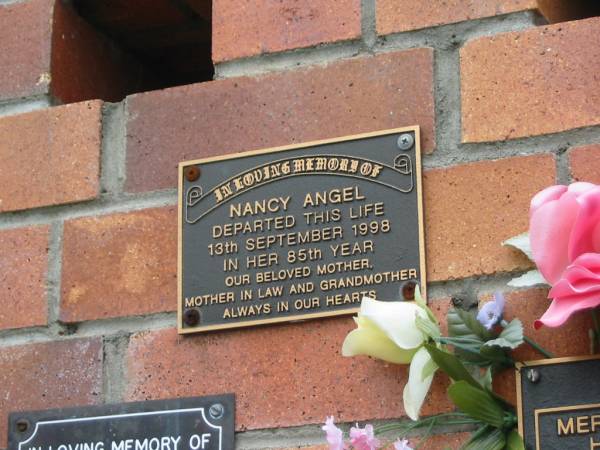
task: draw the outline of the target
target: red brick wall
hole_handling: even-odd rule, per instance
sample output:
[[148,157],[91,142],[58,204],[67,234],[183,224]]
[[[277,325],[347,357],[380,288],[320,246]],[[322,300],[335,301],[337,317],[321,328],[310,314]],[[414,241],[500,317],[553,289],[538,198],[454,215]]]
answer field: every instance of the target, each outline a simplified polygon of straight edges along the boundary
[[[408,370],[366,358],[341,358],[341,341],[354,324],[350,317],[181,337],[176,334],[176,164],[184,160],[417,124],[422,128],[427,256],[430,302],[441,319],[454,293],[467,291],[471,302],[486,296],[532,265],[517,252],[501,246],[502,241],[527,229],[528,202],[535,192],[553,183],[579,180],[600,181],[600,17],[544,26],[535,0],[453,0],[438,8],[415,0],[254,1],[213,0],[213,55],[217,80],[133,95],[116,104],[136,70],[124,55],[107,59],[104,39],[58,0],[27,0],[0,3],[0,356],[0,449],[6,445],[6,418],[8,411],[235,392],[239,448],[299,448],[321,443],[319,425],[329,413],[344,422],[405,419],[401,398]],[[557,334],[533,331],[532,322],[547,306],[544,290],[510,290],[508,316],[519,314],[530,333],[558,355],[587,353],[587,322],[579,317]],[[425,415],[449,410],[447,380],[438,375],[424,409]],[[514,396],[514,377],[509,373],[496,378],[497,388],[510,399]],[[457,447],[466,435],[440,436],[426,448]],[[258,433],[263,429],[279,429],[281,434]]]

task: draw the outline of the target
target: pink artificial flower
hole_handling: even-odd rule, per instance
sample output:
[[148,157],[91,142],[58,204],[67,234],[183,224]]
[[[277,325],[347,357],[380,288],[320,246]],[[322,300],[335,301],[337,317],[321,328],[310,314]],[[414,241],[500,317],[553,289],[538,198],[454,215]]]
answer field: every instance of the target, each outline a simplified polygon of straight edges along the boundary
[[[566,186],[553,186],[545,189],[532,198],[530,212],[530,227],[529,234],[534,261],[545,279],[552,285],[562,285],[559,289],[550,291],[549,297],[554,299],[550,309],[535,323],[536,329],[543,325],[558,326],[566,321],[571,314],[580,310],[594,307],[600,304],[600,298],[588,288],[580,289],[566,295],[565,285],[581,284],[583,278],[572,274],[582,272],[571,267],[585,268],[592,262],[590,257],[575,263],[580,256],[587,253],[596,254],[600,252],[600,187],[590,183],[579,182]],[[562,300],[556,302],[558,294]],[[569,271],[569,279],[564,278]]]
[[552,304],[540,319],[535,322],[535,327],[539,328],[543,325],[551,327],[557,327],[563,324],[574,312],[585,309],[593,308],[600,305],[600,253],[585,253],[577,258],[565,271],[562,277],[552,288],[549,293],[549,297],[553,299]]
[[394,443],[394,449],[397,450],[414,450],[413,448],[409,446],[409,441],[405,439],[401,439],[403,440],[399,440]]
[[343,432],[339,428],[335,426],[333,416],[326,418],[325,424],[322,428],[326,433],[326,438],[329,445],[329,450],[344,450],[348,448],[343,441]]
[[380,441],[374,437],[374,431],[372,425],[369,424],[363,429],[356,427],[351,427],[350,433],[351,443],[354,449],[359,450],[375,450],[381,447]]

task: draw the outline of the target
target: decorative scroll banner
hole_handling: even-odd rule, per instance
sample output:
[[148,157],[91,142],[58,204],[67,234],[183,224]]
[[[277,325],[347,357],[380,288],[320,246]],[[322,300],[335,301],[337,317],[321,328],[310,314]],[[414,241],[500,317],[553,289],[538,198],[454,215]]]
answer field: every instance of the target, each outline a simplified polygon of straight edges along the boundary
[[8,432],[8,450],[234,450],[234,414],[235,402],[233,393],[215,396],[119,404],[113,405],[58,409],[45,411],[12,413],[9,417]]
[[519,420],[519,432],[523,437],[527,449],[536,450],[558,449],[565,450],[600,449],[600,357],[559,358],[528,362],[517,365],[517,393]]
[[187,162],[181,163],[179,169],[179,332],[185,333],[351,313],[357,311],[364,294],[383,300],[402,300],[405,283],[420,283],[425,290],[425,277],[419,134],[418,127],[412,127]]

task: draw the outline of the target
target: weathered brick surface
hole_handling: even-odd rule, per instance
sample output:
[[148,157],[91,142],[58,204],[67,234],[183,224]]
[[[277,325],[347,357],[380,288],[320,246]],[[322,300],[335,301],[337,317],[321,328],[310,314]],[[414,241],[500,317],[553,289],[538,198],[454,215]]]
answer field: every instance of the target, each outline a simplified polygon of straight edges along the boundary
[[536,9],[536,0],[453,0],[440,2],[413,0],[377,0],[377,34],[386,34],[413,30],[451,23],[494,16],[513,12]]
[[97,98],[114,101],[119,100],[141,82],[141,66],[116,48],[75,13],[63,2],[52,0],[29,0],[0,6],[0,100],[43,94],[48,94],[64,102],[72,102]]
[[572,177],[574,181],[586,181],[598,184],[600,184],[600,145],[591,145],[572,149],[569,153],[569,159]]
[[[407,379],[407,367],[390,364],[364,357],[345,358],[339,355],[343,339],[355,325],[350,318],[342,318],[207,334],[190,337],[181,337],[172,329],[140,333],[132,336],[126,358],[126,399],[138,400],[228,392],[236,392],[236,426],[239,430],[321,423],[327,415],[334,415],[338,421],[360,421],[403,416],[402,392]],[[442,375],[437,376],[422,412],[427,415],[449,410],[450,405],[446,395],[447,381]],[[163,355],[169,355],[168,362]]]
[[434,149],[434,113],[432,79],[432,51],[428,49],[415,49],[341,61],[327,65],[252,78],[247,77],[209,82],[131,96],[128,100],[129,121],[127,127],[127,191],[142,191],[175,187],[178,161],[341,136],[417,124],[422,127],[422,142],[425,153]]
[[323,1],[295,0],[242,2],[235,0],[215,0],[213,4],[213,60],[217,62],[255,55],[357,38],[361,33],[361,0],[333,0]]
[[0,231],[0,329],[7,329],[46,325],[47,321],[47,287],[49,226],[38,226],[34,227],[6,230]]
[[[547,297],[548,289],[531,289],[506,294],[507,303],[504,316],[509,321],[514,318],[518,318],[523,322],[525,335],[531,338],[547,350],[553,353],[554,357],[577,356],[589,354],[590,350],[588,331],[593,326],[589,312],[580,312],[571,317],[566,324],[558,328],[549,328],[545,327],[539,330],[534,329],[533,324],[536,319],[540,318],[550,305],[550,301]],[[494,387],[501,395],[512,403],[516,405],[516,386],[514,370],[507,370],[494,379]],[[516,361],[523,361],[544,359],[545,358],[529,346],[524,344],[512,354]]]
[[88,217],[67,221],[64,226],[62,278],[62,293],[60,309],[60,321],[71,322],[170,311],[176,309],[177,237],[177,220],[174,206],[95,217]]
[[94,404],[101,403],[102,387],[102,339],[80,339],[57,342],[42,343],[8,347],[0,347],[0,448],[6,448],[7,418],[8,412]]
[[557,132],[592,125],[600,124],[600,54],[597,50],[596,37],[600,31],[600,17],[477,39],[466,44],[461,51],[462,141],[467,142],[495,141]]
[[0,99],[4,99],[44,93],[48,91],[49,81],[51,22],[51,17],[53,9],[53,0],[34,0],[8,5],[0,5],[0,40],[1,44],[0,49]]
[[44,206],[76,202],[96,198],[99,190],[99,176],[101,133],[101,101],[93,101],[46,109],[19,115],[0,118],[0,208],[0,212],[20,210]]
[[501,246],[503,241],[527,230],[530,198],[540,190],[555,183],[555,165],[553,155],[538,155],[472,163],[448,168],[425,171],[424,178],[425,226],[428,281],[437,281],[514,270],[521,270],[531,267],[531,263],[516,250]]

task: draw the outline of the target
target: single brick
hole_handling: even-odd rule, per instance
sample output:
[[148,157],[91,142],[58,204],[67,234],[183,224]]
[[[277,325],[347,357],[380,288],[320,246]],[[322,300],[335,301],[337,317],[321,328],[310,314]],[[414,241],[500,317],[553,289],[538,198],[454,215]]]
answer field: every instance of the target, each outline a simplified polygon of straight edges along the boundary
[[452,23],[488,17],[520,11],[536,9],[536,0],[453,0],[441,2],[430,2],[419,0],[377,0],[376,13],[377,32],[381,35],[425,28]]
[[8,329],[32,326],[41,326],[47,324],[47,287],[49,226],[37,226],[33,227],[0,231],[0,329]]
[[[547,297],[548,289],[530,289],[522,291],[513,292],[505,294],[507,301],[504,316],[507,321],[517,318],[521,320],[524,326],[524,334],[552,353],[556,357],[577,356],[589,354],[590,350],[590,342],[588,336],[588,330],[593,327],[590,312],[575,313],[564,326],[556,328],[549,328],[545,327],[539,330],[535,330],[533,324],[535,320],[541,317],[550,305],[550,301]],[[516,383],[514,370],[506,370],[494,378],[494,389],[512,404],[516,404]],[[513,353],[513,358],[517,361],[523,361],[544,359],[544,357],[525,343]]]
[[414,49],[340,61],[328,65],[260,76],[221,80],[135,95],[128,98],[127,155],[127,191],[140,191],[176,187],[177,174],[176,167],[180,161],[256,149],[336,137],[417,124],[421,126],[423,151],[429,153],[434,149],[434,107],[432,81],[432,49]]
[[95,404],[101,403],[102,387],[102,340],[98,339],[74,339],[56,342],[41,343],[8,347],[0,347],[0,447],[7,448],[7,417],[10,412]]
[[113,45],[76,14],[65,2],[50,0],[29,0],[0,6],[0,68],[0,100],[44,94],[49,95],[63,102],[72,102],[97,98],[118,101],[140,83],[141,67],[127,56],[115,49]]
[[139,315],[174,310],[176,306],[177,242],[177,223],[175,207],[168,207],[95,217],[88,217],[67,221],[64,226],[62,280],[62,291],[59,320],[66,322],[75,322],[131,315]]
[[[340,355],[342,342],[347,333],[355,327],[351,318],[337,318],[184,337],[178,336],[174,329],[138,333],[132,336],[126,357],[126,380],[125,399],[140,400],[229,392],[236,392],[236,426],[238,430],[292,426],[322,422],[327,415],[334,415],[338,421],[362,421],[403,416],[402,394],[407,378],[407,366],[395,365],[364,357],[345,358]],[[438,374],[422,411],[425,416],[449,410],[451,406],[446,394],[447,380],[442,374]],[[164,355],[169,355],[169,364],[164,364]]]
[[477,39],[468,43],[461,49],[462,137],[463,142],[475,142],[503,140],[558,132],[581,127],[600,124],[600,54],[597,50],[597,36],[600,31],[600,17],[530,29],[522,32],[513,32]]
[[47,93],[49,89],[50,75],[50,58],[51,20],[53,9],[54,0],[33,0],[14,4],[0,5],[0,41],[2,45],[0,49],[0,99]]
[[92,199],[98,196],[101,135],[101,101],[92,101],[82,103],[51,108],[13,116],[8,116],[0,118],[0,212],[20,210],[44,206],[70,203]]
[[569,154],[571,173],[574,181],[585,181],[600,184],[600,145],[589,145],[591,146],[580,147],[570,150]]
[[276,2],[265,0],[250,2],[241,2],[234,0],[214,0],[213,5],[213,59],[215,63],[233,59],[266,53],[275,52],[358,38],[361,34],[361,0],[335,0],[331,1],[285,0]]
[[542,189],[555,183],[555,163],[552,155],[536,155],[472,163],[448,168],[428,170],[424,174],[425,227],[428,281],[438,281],[531,268],[532,263],[518,251],[501,245],[503,241],[527,230],[529,205],[532,196]]

